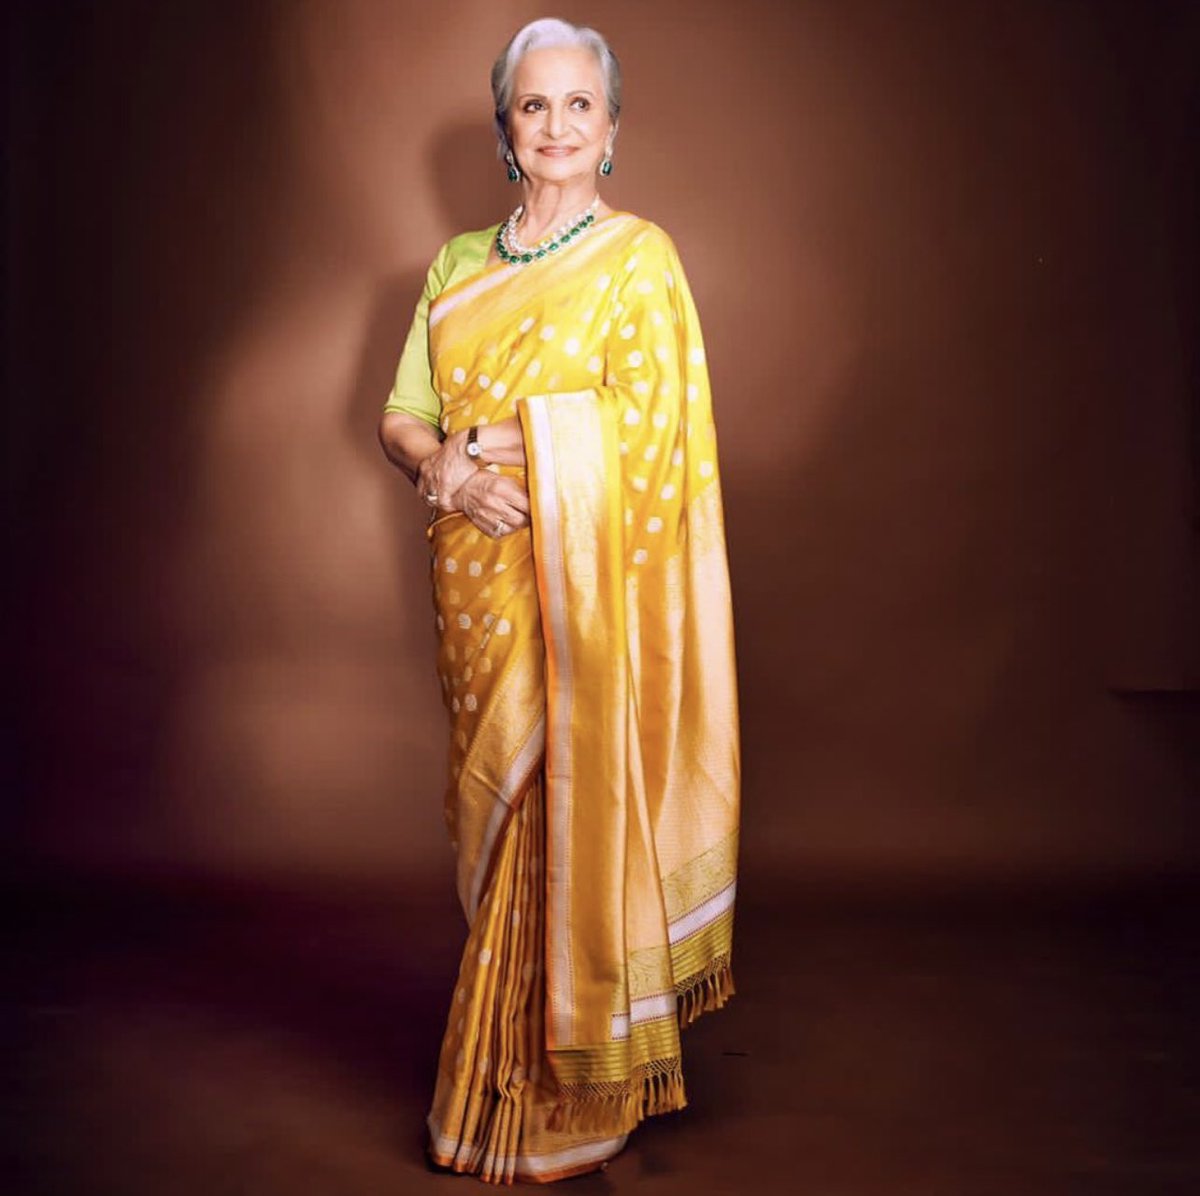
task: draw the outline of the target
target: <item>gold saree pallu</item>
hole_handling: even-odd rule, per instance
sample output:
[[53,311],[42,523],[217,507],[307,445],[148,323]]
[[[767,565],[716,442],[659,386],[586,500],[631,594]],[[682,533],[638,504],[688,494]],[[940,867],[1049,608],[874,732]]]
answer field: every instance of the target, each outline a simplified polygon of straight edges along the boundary
[[[731,955],[739,810],[739,755],[730,592],[711,401],[700,324],[674,245],[661,228],[627,213],[613,213],[560,256],[522,268],[493,266],[442,293],[430,307],[430,351],[446,431],[518,416],[526,451],[525,478],[532,505],[532,527],[493,541],[456,515],[432,525],[435,606],[442,639],[438,671],[453,723],[446,814],[458,861],[458,894],[474,925],[486,896],[512,869],[503,850],[515,813],[531,792],[544,804],[544,873],[537,879],[542,951],[514,968],[544,974],[543,1040],[553,1103],[543,1127],[548,1134],[625,1134],[645,1116],[685,1106],[679,1028],[732,995]],[[451,1074],[471,1062],[453,1033],[444,1047],[443,1064]],[[473,976],[497,948],[471,945]]]

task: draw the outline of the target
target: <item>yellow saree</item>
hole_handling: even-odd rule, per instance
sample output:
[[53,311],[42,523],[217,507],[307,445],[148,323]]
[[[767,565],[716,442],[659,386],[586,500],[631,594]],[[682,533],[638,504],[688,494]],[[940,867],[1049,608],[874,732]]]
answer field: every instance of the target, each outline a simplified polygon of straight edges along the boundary
[[552,1180],[594,1168],[617,1152],[640,1119],[686,1105],[679,1028],[732,995],[731,956],[739,807],[739,757],[731,607],[714,429],[701,329],[675,246],[659,226],[616,211],[555,257],[527,265],[487,267],[437,295],[428,310],[430,363],[446,432],[517,415],[528,468],[488,467],[524,477],[532,499],[532,526],[493,541],[456,512],[430,524],[440,678],[452,725],[445,817],[457,856],[457,886],[470,929],[443,1044],[429,1123],[431,1155],[437,1163],[496,1182]]

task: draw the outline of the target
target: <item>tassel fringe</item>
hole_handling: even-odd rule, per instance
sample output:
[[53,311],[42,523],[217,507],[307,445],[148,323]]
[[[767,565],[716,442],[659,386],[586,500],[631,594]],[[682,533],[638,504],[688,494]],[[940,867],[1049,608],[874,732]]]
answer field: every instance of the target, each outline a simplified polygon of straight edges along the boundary
[[724,956],[714,961],[706,972],[690,980],[686,988],[677,994],[680,1027],[685,1028],[698,1019],[702,1013],[721,1008],[736,992],[732,975],[730,957]]
[[[547,1128],[553,1132],[621,1134],[629,1132],[646,1117],[685,1108],[687,1104],[681,1059],[655,1060],[648,1069],[624,1082],[571,1084],[562,1088],[558,1102],[548,1115]],[[704,1013],[721,1008],[736,991],[729,956],[715,960],[704,973],[691,979],[676,996],[680,1028],[689,1026]]]
[[653,1069],[634,1077],[627,1083],[601,1083],[570,1085],[563,1088],[558,1102],[548,1115],[547,1128],[555,1132],[578,1133],[603,1133],[614,1136],[632,1131],[645,1117],[684,1108],[687,1103],[680,1058],[656,1061]]

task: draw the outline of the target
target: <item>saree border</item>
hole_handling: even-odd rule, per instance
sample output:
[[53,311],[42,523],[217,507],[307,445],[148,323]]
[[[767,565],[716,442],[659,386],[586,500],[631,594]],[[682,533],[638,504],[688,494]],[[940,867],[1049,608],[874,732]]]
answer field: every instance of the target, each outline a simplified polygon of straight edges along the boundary
[[631,1024],[627,1034],[600,1042],[555,1052],[554,1071],[561,1085],[623,1083],[631,1073],[640,1080],[642,1075],[667,1070],[679,1064],[681,1055],[679,1025],[675,993],[670,996],[670,1010]]
[[[538,1153],[499,1153],[492,1156],[495,1170],[502,1170],[510,1161],[514,1166],[514,1178],[528,1182],[549,1182],[576,1174],[618,1154],[628,1142],[628,1133],[596,1140],[557,1150]],[[445,1133],[431,1115],[426,1119],[430,1137],[429,1153],[437,1165],[460,1173],[476,1169],[486,1147],[483,1143],[461,1141]]]
[[[428,327],[431,333],[450,315],[465,303],[480,298],[508,281],[536,279],[539,266],[545,268],[560,262],[569,262],[576,246],[572,245],[565,253],[547,257],[538,262],[520,266],[504,262],[495,263],[444,290],[431,302],[428,314]],[[628,220],[640,220],[633,214],[618,208],[593,224],[589,236],[579,242],[579,246],[589,255],[602,250],[613,234],[626,226]]]
[[668,940],[670,945],[674,946],[702,930],[716,920],[724,913],[733,909],[736,891],[736,881],[731,881],[726,887],[674,921],[668,923]]
[[[566,617],[566,570],[559,510],[555,446],[547,397],[530,395],[522,404],[528,415],[529,432],[542,467],[539,471],[541,482],[535,490],[545,589],[542,606],[549,622],[545,628],[547,710],[554,711],[554,724],[546,727],[547,800],[555,805],[555,817],[547,817],[548,881],[558,869],[570,874],[571,787],[573,780],[571,716],[574,679]],[[559,988],[558,999],[549,1001],[554,1038],[558,1044],[572,1040],[574,992],[569,936],[565,931],[570,914],[568,885],[548,885],[547,948],[554,961],[554,975]],[[577,397],[584,398],[588,392],[575,392]]]

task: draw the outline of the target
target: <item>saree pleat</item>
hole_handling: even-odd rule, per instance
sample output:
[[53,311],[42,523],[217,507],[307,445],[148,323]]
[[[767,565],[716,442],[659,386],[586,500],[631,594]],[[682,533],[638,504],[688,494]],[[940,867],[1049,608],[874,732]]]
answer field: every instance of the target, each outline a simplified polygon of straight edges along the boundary
[[528,788],[500,844],[492,878],[467,938],[441,1052],[429,1123],[432,1157],[438,1164],[494,1183],[545,1182],[592,1169],[622,1149],[627,1137],[603,1126],[588,1136],[550,1131],[546,1124],[557,1102],[557,1086],[547,1066],[543,1037],[544,973],[541,958],[544,910],[540,880],[545,851],[544,790],[540,771]]
[[528,465],[487,467],[520,478],[531,494],[531,526],[492,540],[457,512],[434,518],[429,530],[440,681],[451,724],[445,811],[469,933],[443,1042],[429,1124],[431,1157],[439,1164],[492,1182],[545,1181],[595,1168],[618,1151],[641,1119],[686,1106],[679,1030],[734,993],[731,963],[739,800],[738,732],[728,575],[707,371],[696,312],[674,246],[657,225],[616,212],[555,261],[485,269],[439,295],[429,307],[430,355],[446,432],[518,416]]

